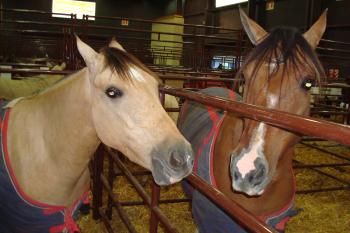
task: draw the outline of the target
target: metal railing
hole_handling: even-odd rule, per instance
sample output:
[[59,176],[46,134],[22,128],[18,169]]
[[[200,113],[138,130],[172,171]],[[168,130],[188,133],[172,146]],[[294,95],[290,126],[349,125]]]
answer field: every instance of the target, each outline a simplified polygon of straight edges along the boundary
[[[303,117],[296,115],[246,104],[232,101],[221,98],[193,92],[181,89],[177,89],[168,87],[161,87],[160,91],[165,94],[168,94],[194,101],[214,107],[220,108],[227,111],[233,112],[241,116],[255,120],[262,121],[269,124],[295,132],[319,137],[341,143],[345,145],[350,145],[350,127],[308,117]],[[274,230],[269,228],[257,219],[250,213],[243,209],[237,204],[228,199],[224,194],[207,184],[197,176],[192,173],[187,179],[194,187],[202,192],[221,208],[226,211],[229,215],[245,227],[254,232],[274,232]],[[159,203],[159,187],[153,184],[152,189],[152,196],[156,200],[145,201],[147,205],[151,203],[150,207],[152,212],[153,204]],[[150,223],[150,232],[157,232],[155,225],[160,221],[164,224],[163,220],[159,220],[154,212],[151,218]],[[172,225],[170,228],[164,227],[169,232],[175,232]],[[350,189],[349,183],[345,183],[344,189]],[[339,188],[331,188],[326,191],[334,190],[339,190]],[[301,190],[300,193],[307,193],[308,191]],[[303,165],[299,163],[300,167]],[[340,166],[347,166],[345,164]],[[330,174],[323,174],[328,176]],[[312,167],[311,169],[317,169]],[[311,192],[316,190],[311,190]]]

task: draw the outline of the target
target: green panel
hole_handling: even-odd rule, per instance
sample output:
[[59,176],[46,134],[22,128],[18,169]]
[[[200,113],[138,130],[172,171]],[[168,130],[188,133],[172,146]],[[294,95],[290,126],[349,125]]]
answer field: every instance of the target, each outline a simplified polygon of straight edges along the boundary
[[[152,41],[151,42],[151,47],[154,58],[154,64],[161,65],[177,66],[181,65],[180,62],[180,58],[182,54],[183,44],[182,46],[183,39],[182,35],[184,30],[184,27],[180,25],[169,25],[165,24],[153,23],[152,26],[152,30],[153,32],[151,36]],[[179,15],[173,15],[171,16],[163,17],[156,20],[158,22],[167,23],[171,23],[184,24],[184,18]]]

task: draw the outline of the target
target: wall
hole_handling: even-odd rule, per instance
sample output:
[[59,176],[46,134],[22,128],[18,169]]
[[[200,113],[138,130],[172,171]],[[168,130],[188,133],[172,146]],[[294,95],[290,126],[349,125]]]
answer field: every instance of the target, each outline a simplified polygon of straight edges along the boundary
[[[215,8],[215,0],[185,0],[184,11],[185,23],[198,24],[222,27],[230,29],[241,29],[242,27],[240,21],[238,9],[238,5],[233,5],[219,8]],[[240,5],[243,9],[247,9],[247,5],[248,4],[244,3]]]
[[218,11],[216,14],[216,18],[217,26],[230,29],[241,29],[242,27],[241,23],[240,18],[239,12],[237,8],[230,8],[232,9],[221,10],[223,11]]
[[258,21],[263,27],[267,29],[271,29],[277,26],[291,26],[296,27],[301,29],[305,28],[307,23],[308,18],[308,2],[310,1],[304,0],[279,0],[275,1],[274,10],[266,10],[266,6],[265,1],[261,2],[259,8]]
[[[10,30],[14,29],[19,30],[32,30],[49,31],[50,34],[46,33],[42,35],[34,34],[36,42],[29,35],[17,32],[6,32],[6,36],[0,38],[2,45],[14,43],[19,46],[13,46],[13,51],[7,51],[11,54],[16,54],[20,57],[25,56],[31,51],[31,57],[43,57],[47,54],[51,57],[58,57],[61,50],[62,26],[33,25],[15,24],[10,23],[0,25]],[[96,16],[115,16],[131,18],[148,19],[150,20],[164,16],[175,14],[177,9],[176,0],[96,0]],[[142,48],[150,46],[150,33],[146,32],[137,32],[122,30],[115,30],[116,29],[129,29],[127,28],[146,30],[151,30],[152,24],[130,21],[129,26],[121,26],[120,20],[106,20],[98,19],[95,21],[90,21],[90,23],[99,26],[104,25],[113,28],[114,30],[94,29],[85,27],[81,29],[81,27],[74,29],[83,39],[85,34],[89,34],[89,40],[87,42],[97,50],[106,44],[107,40],[116,35],[118,39],[127,48],[138,49],[137,46]],[[1,3],[4,8],[37,10],[51,12],[52,4],[52,0],[0,0]],[[49,15],[4,13],[3,19],[8,20],[25,20],[55,23],[64,23],[71,22],[66,19],[58,18],[54,18]],[[131,40],[126,38],[137,38],[136,43],[134,39],[131,46],[127,43]],[[75,23],[80,24],[84,22],[80,20]],[[39,52],[40,48],[43,52]],[[143,40],[148,38],[148,41]]]
[[[153,64],[163,65],[180,66],[180,58],[182,54],[183,45],[181,44],[183,42],[183,38],[181,35],[184,31],[184,26],[160,24],[154,23],[152,25],[152,31],[158,32],[180,34],[178,35],[167,34],[157,33],[152,33],[151,37],[153,41],[151,43],[151,48],[154,53],[158,55],[154,59]],[[183,24],[184,22],[184,18],[178,15],[169,16],[160,18],[156,20],[157,22]],[[175,43],[179,41],[180,43]]]
[[[266,10],[266,0],[248,0],[251,8],[250,12],[255,12],[258,23],[263,27],[268,30],[278,26],[289,26],[296,27],[303,31],[309,28],[318,18],[324,9],[328,8],[327,27],[326,33],[324,34],[323,39],[326,39],[350,43],[350,19],[349,15],[350,5],[350,0],[274,0],[274,9],[270,10]],[[215,0],[186,0],[184,7],[185,11],[185,23],[192,23],[203,24],[233,29],[240,29],[241,25],[237,6],[230,6],[219,8],[213,7]],[[334,52],[330,53],[323,49],[318,49],[317,52],[324,57],[324,55],[333,55],[332,59],[323,59],[326,69],[331,68],[338,68],[342,78],[350,76],[350,67],[349,63],[350,55],[350,49],[349,44],[342,45],[332,44],[328,44],[323,41],[319,46],[326,48],[334,48],[349,52]],[[207,30],[206,33],[223,33],[224,31]],[[247,4],[242,4],[247,11]]]
[[327,25],[327,31],[325,36],[329,38],[337,38],[337,40],[346,41],[350,43],[350,19],[349,15],[350,9],[350,0],[337,1],[333,0],[334,1],[322,1],[320,5],[322,8],[317,11],[315,11],[314,20],[316,19],[323,9],[328,8],[328,16],[329,14]]

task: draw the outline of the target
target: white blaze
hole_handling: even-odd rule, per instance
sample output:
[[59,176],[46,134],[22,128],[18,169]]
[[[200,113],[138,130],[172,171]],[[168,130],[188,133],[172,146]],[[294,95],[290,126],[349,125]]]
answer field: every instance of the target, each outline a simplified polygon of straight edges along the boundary
[[264,123],[260,123],[250,143],[250,144],[249,148],[250,150],[244,154],[240,160],[238,160],[237,165],[238,170],[243,178],[251,171],[256,169],[255,166],[254,162],[259,156],[263,154],[263,150],[265,133],[265,125]]
[[145,80],[141,73],[136,69],[132,67],[131,66],[129,71],[134,79],[140,82],[145,82]]
[[277,63],[275,62],[271,62],[270,64],[266,64],[267,67],[268,65],[268,71],[270,76],[273,72],[274,72],[277,66]]
[[[243,179],[250,171],[252,171],[256,169],[254,162],[259,156],[263,156],[263,148],[265,140],[266,129],[266,125],[264,123],[260,123],[257,128],[249,144],[249,151],[244,154],[240,160],[238,160],[237,165],[238,170],[242,176]],[[275,95],[268,95],[267,98],[267,106],[268,108],[272,108],[276,106],[278,102],[278,97]]]
[[278,102],[278,97],[275,95],[268,95],[267,98],[267,106],[268,108],[272,108],[276,106]]

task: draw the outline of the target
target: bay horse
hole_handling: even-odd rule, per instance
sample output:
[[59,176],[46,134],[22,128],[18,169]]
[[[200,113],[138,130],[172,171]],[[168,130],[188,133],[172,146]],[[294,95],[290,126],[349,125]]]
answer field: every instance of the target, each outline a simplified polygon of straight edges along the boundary
[[158,78],[138,60],[124,50],[122,46],[114,40],[98,53],[77,37],[77,47],[87,66],[45,90],[32,96],[16,99],[0,107],[2,119],[1,123],[0,192],[0,233],[9,233],[80,232],[73,218],[81,199],[86,196],[90,178],[88,164],[98,146],[101,142],[120,151],[132,161],[151,171],[156,182],[160,185],[166,185],[177,182],[192,172],[193,159],[191,146],[181,134],[160,103],[158,88],[159,82]]
[[[195,154],[195,159],[193,171],[233,200],[255,215],[261,220],[277,230],[283,232],[286,221],[297,212],[293,207],[295,192],[295,182],[292,168],[293,146],[300,140],[300,135],[252,119],[243,119],[233,113],[225,112],[193,102],[185,102],[182,108],[178,125],[180,130],[191,143]],[[256,46],[246,58],[244,64],[238,73],[238,77],[244,77],[244,92],[242,100],[245,103],[305,116],[309,114],[310,87],[318,84],[321,78],[325,77],[323,69],[314,51],[320,40],[326,28],[326,10],[318,20],[304,35],[294,28],[279,27],[268,33],[240,9],[241,20],[245,30],[252,43]],[[192,212],[200,233],[212,233],[247,232],[241,226],[230,218],[214,204],[187,183],[183,181],[184,191],[192,197]],[[229,90],[217,87],[202,90],[201,92],[212,95],[216,95],[234,100],[240,100],[240,96]]]

